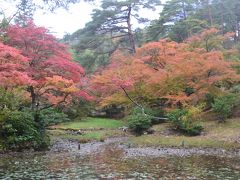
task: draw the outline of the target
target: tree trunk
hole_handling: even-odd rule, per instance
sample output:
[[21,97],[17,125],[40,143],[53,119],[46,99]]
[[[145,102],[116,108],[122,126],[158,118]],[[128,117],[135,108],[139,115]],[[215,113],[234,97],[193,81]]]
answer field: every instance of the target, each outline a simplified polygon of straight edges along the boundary
[[36,109],[36,96],[33,86],[29,86],[28,89],[29,93],[30,91],[31,101],[31,109],[34,110]]
[[131,8],[129,5],[128,10],[127,20],[127,24],[128,28],[127,26],[128,32],[129,40],[131,51],[131,53],[134,53],[132,54],[136,53],[135,43],[134,38],[134,36],[132,32],[131,21]]
[[239,36],[240,34],[240,22],[238,20],[236,27],[236,33],[235,31],[236,35],[237,38],[236,38],[238,42],[240,38]]
[[221,26],[222,34],[224,34],[224,26],[225,28],[224,21],[224,4],[223,0],[221,0]]
[[183,17],[185,21],[187,19],[187,15],[184,1],[182,1],[182,5]]
[[208,14],[209,19],[210,23],[211,28],[213,25],[213,20],[211,6],[209,4],[209,0],[207,0]]
[[204,0],[204,6],[206,7],[207,11],[207,17],[211,27],[213,26],[213,20],[211,7],[209,3],[209,0]]

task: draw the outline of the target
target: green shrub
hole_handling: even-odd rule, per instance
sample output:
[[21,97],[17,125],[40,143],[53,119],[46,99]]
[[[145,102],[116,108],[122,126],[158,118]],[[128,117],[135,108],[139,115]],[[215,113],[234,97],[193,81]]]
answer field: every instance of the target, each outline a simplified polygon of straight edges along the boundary
[[168,118],[169,120],[173,125],[175,129],[181,129],[183,123],[182,122],[182,117],[186,115],[187,115],[187,110],[185,109],[176,109],[174,110],[169,113],[168,114]]
[[135,115],[140,114],[142,113],[142,109],[138,107],[134,107],[130,112],[131,115]]
[[103,108],[105,109],[103,109],[106,113],[106,117],[109,118],[119,119],[124,117],[125,113],[124,115],[124,107],[120,105],[112,104],[110,105]]
[[224,120],[231,116],[234,105],[235,107],[236,101],[236,96],[235,96],[231,94],[223,96],[221,96],[214,99],[214,103],[212,103],[212,107],[213,111],[219,114],[222,121],[223,120]]
[[38,125],[34,120],[33,114],[28,112],[14,111],[10,111],[6,112],[2,112],[2,115],[0,121],[0,142],[4,149],[9,150],[15,150],[20,151],[24,149],[28,149],[32,148],[36,150],[44,149],[44,148],[48,147],[49,143],[49,139],[46,135],[44,129],[40,129]]
[[50,108],[49,109],[45,109],[40,112],[40,118],[43,122],[44,120],[44,126],[54,125],[59,123],[68,121],[70,120],[66,114],[62,112],[58,112],[56,109]]
[[131,131],[136,134],[139,135],[143,134],[143,132],[151,127],[151,121],[149,117],[144,115],[140,113],[136,113],[138,114],[133,114],[128,117],[128,126]]
[[22,93],[23,93],[22,89],[15,89],[12,91],[8,91],[0,87],[0,110],[7,109],[12,110],[16,110],[20,108],[25,103],[22,97]]
[[182,128],[183,132],[187,134],[187,135],[194,136],[199,135],[203,129],[203,127],[201,125],[193,123],[189,118],[188,120],[183,122],[183,124]]
[[193,117],[194,119],[195,113],[194,111],[194,114],[191,108],[191,110],[183,109],[176,109],[174,110],[168,114],[168,118],[169,120],[172,124],[174,129],[187,135],[193,136],[198,135],[200,134],[203,128],[202,126],[195,123]]
[[[164,110],[160,109],[156,109],[147,107],[144,107],[145,112],[144,110],[144,112],[148,115],[149,115],[149,117],[151,121],[152,124],[158,124],[164,122],[164,120],[160,120],[156,118],[152,118],[155,117],[164,117]],[[138,107],[135,107],[132,112],[131,114],[139,114],[137,113],[141,114],[142,113],[142,109]],[[152,116],[154,117],[151,117]]]
[[236,94],[239,93],[240,93],[240,85],[238,84],[236,85],[235,85],[231,88],[231,92]]
[[90,112],[93,108],[94,107],[93,102],[91,102],[84,100],[73,100],[73,103],[68,107],[67,108],[65,107],[63,111],[70,119],[74,119],[78,117],[87,117],[90,113]]

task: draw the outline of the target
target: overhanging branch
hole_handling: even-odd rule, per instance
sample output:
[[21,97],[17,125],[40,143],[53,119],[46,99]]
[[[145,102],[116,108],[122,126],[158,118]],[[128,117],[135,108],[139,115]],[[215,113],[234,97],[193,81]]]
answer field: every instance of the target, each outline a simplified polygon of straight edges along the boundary
[[125,94],[131,102],[140,108],[141,108],[141,110],[144,115],[154,119],[161,120],[166,120],[169,118],[162,117],[158,117],[150,115],[145,113],[145,110],[143,106],[132,99],[127,92],[124,87],[120,86],[120,87],[124,92]]
[[56,104],[52,104],[44,107],[40,109],[40,111],[46,109],[50,108],[56,105],[62,104],[62,103],[66,102],[66,98],[67,98],[69,94],[66,94],[63,99],[64,100],[62,100]]

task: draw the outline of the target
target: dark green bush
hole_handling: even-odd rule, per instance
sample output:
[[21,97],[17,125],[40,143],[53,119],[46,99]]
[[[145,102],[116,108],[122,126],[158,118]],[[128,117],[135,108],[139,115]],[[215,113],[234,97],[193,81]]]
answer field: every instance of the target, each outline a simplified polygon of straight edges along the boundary
[[149,117],[144,115],[140,113],[136,113],[138,114],[133,114],[128,117],[128,126],[131,131],[136,134],[139,135],[143,134],[143,132],[151,127],[151,121]]
[[214,102],[214,98],[215,98],[213,94],[209,93],[206,93],[205,98],[206,105],[206,109],[208,109],[208,110],[212,108],[212,103]]
[[183,109],[176,109],[174,110],[169,113],[168,114],[168,118],[169,120],[173,125],[176,129],[180,129],[183,123],[182,122],[182,117],[186,115],[187,115],[187,110]]
[[214,99],[214,103],[212,103],[212,107],[213,111],[219,114],[220,115],[220,119],[223,120],[224,120],[231,116],[234,105],[235,107],[236,101],[236,96],[231,94],[223,96],[221,96]]
[[203,127],[201,125],[193,123],[191,120],[187,120],[189,121],[186,121],[183,123],[182,130],[185,134],[192,136],[200,135],[202,130],[203,130]]
[[119,105],[111,104],[113,105],[110,105],[106,107],[103,109],[106,113],[106,117],[108,118],[112,118],[119,119],[124,117],[124,107]]
[[50,108],[49,109],[45,109],[40,112],[40,118],[43,122],[44,120],[44,126],[54,125],[59,123],[68,121],[70,120],[66,114],[62,112],[58,112],[56,109]]
[[193,115],[187,110],[185,109],[177,109],[175,110],[174,110],[168,114],[168,118],[169,120],[172,124],[174,129],[187,135],[193,136],[198,135],[200,134],[203,128],[202,126],[195,123],[194,122],[191,116]]
[[[161,109],[156,109],[148,107],[144,107],[144,111],[148,116],[149,114],[149,117],[151,121],[152,124],[158,124],[164,122],[164,120],[160,120],[154,117],[164,117],[164,111]],[[142,109],[138,107],[135,107],[132,112],[131,114],[136,114],[140,113],[140,114],[142,113]]]
[[74,100],[72,104],[68,107],[65,107],[63,110],[63,111],[70,119],[74,119],[78,117],[85,117],[89,115],[91,110],[92,110],[94,106],[93,102],[91,102],[84,100]]
[[24,149],[28,149],[32,148],[36,150],[44,149],[44,148],[48,147],[49,143],[49,139],[46,135],[44,128],[40,128],[40,126],[34,121],[34,117],[31,113],[27,112],[15,111],[10,111],[6,112],[1,112],[0,127],[0,142],[4,149],[9,150],[15,150],[20,151]]

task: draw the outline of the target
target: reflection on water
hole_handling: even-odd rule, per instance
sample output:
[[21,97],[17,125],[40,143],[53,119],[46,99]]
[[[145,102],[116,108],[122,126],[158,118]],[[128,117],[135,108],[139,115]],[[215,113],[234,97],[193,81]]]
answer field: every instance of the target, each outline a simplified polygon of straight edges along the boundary
[[108,146],[97,153],[93,155],[87,155],[83,156],[69,152],[50,153],[34,155],[30,155],[28,154],[9,157],[0,157],[0,179],[79,179],[178,179],[240,179],[240,158],[228,158],[212,156],[196,156],[182,157],[176,156],[154,157],[143,157],[127,158],[122,150],[114,147],[115,146]]

